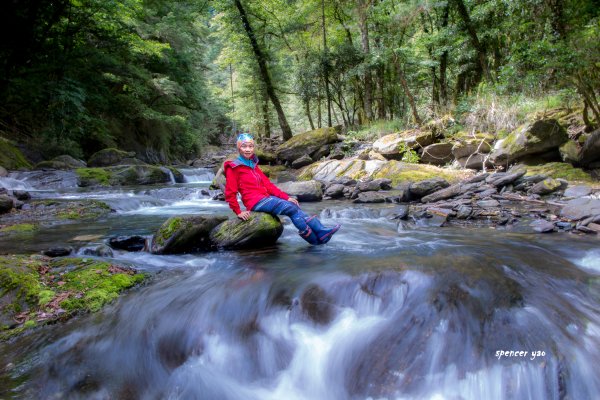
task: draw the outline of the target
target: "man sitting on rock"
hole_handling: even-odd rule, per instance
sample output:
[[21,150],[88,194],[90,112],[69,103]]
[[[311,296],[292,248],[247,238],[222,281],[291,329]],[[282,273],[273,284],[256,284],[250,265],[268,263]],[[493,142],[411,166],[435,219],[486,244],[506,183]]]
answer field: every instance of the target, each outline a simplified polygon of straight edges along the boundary
[[[275,186],[260,169],[258,165],[258,159],[254,153],[254,141],[251,134],[243,133],[238,136],[237,147],[239,154],[238,159],[224,162],[224,170],[226,178],[225,198],[233,212],[242,220],[248,220],[251,214],[249,210],[268,213],[274,215],[287,215],[299,231],[300,236],[306,241],[314,246],[327,243],[335,232],[341,228],[339,224],[331,228],[324,227],[316,216],[310,217],[301,210],[297,199],[291,197]],[[241,193],[242,201],[248,211],[241,211],[237,199],[237,192]]]

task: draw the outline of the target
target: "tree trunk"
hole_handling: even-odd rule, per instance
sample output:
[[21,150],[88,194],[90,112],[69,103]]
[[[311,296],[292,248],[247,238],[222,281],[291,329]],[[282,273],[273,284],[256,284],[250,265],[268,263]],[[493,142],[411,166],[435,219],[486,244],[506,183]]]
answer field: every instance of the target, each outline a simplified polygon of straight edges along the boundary
[[[441,102],[444,109],[448,103],[447,78],[448,52],[449,51],[444,51],[440,57],[440,66],[439,89]],[[442,22],[441,24],[442,28],[447,28],[448,24],[449,14],[449,7],[448,2],[444,8],[442,18]]]
[[396,60],[397,70],[400,82],[404,90],[406,97],[408,98],[415,122],[419,125],[421,125],[422,121],[418,114],[418,111],[416,105],[415,100],[408,86],[404,72],[401,67],[400,63]]
[[308,98],[304,100],[305,110],[307,116],[311,129],[311,130],[315,130],[314,122],[313,122],[310,110],[310,101]]
[[[368,8],[370,7],[370,0],[361,0],[358,5],[359,27],[361,35],[361,43],[363,52],[367,61],[369,60],[370,54],[369,35],[367,17]],[[367,121],[371,121],[373,117],[372,106],[373,88],[370,68],[367,66],[363,75],[364,91],[364,97],[363,95],[365,117]]]
[[261,77],[265,85],[267,93],[277,113],[280,126],[282,130],[282,136],[284,141],[289,140],[292,136],[292,132],[276,93],[270,77],[265,57],[259,46],[254,32],[251,26],[244,8],[240,0],[233,0],[239,12],[241,20],[252,47],[256,60],[258,64]]
[[325,59],[324,68],[324,79],[327,104],[328,126],[332,128],[331,107],[331,96],[329,88],[329,67],[327,41],[326,29],[325,20],[325,0],[321,0],[322,12],[322,28],[323,46]]
[[470,38],[471,42],[473,46],[476,50],[478,54],[479,63],[482,71],[484,75],[488,81],[493,82],[493,79],[489,70],[487,62],[487,57],[485,49],[479,40],[477,33],[473,25],[468,11],[466,6],[462,0],[453,0],[457,7],[460,16],[463,21],[466,30]]
[[263,116],[264,128],[264,137],[268,139],[271,137],[271,131],[269,115],[269,108],[268,110],[269,100],[267,95],[263,90],[262,112]]

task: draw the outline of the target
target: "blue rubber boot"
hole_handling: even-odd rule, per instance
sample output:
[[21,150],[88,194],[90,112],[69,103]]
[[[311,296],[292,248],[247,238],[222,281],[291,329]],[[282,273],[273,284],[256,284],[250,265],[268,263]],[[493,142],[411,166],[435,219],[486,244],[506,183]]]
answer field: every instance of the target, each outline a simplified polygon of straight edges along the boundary
[[315,214],[306,220],[307,225],[312,229],[317,238],[317,244],[326,244],[336,232],[340,229],[341,225],[338,224],[331,228],[328,228],[322,225],[322,224]]
[[311,228],[311,227],[307,225],[305,230],[299,231],[299,235],[307,242],[312,245],[316,245],[320,244],[318,238],[315,233]]

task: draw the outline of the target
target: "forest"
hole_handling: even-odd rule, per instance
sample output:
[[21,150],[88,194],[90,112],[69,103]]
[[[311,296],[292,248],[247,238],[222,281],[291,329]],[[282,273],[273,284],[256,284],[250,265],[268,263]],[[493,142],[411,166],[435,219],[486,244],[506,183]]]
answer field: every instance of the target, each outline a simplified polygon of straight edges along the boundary
[[453,121],[452,129],[471,129],[498,133],[513,128],[528,113],[562,106],[578,111],[588,131],[597,127],[600,120],[600,1],[596,0],[222,0],[48,0],[10,1],[3,3],[0,24],[0,136],[26,147],[29,159],[47,159],[60,154],[83,158],[107,146],[136,151],[145,161],[163,163],[187,160],[199,154],[206,145],[230,142],[237,131],[250,131],[264,140],[270,138],[289,139],[294,134],[321,127],[341,125],[346,134],[360,138],[421,126],[439,118]]

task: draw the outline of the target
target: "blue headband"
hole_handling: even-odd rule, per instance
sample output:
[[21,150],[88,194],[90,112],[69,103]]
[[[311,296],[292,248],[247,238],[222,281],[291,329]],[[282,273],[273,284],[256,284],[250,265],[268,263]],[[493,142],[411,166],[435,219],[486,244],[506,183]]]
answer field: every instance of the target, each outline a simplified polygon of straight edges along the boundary
[[248,133],[242,133],[238,136],[237,141],[237,142],[254,141],[253,137]]

